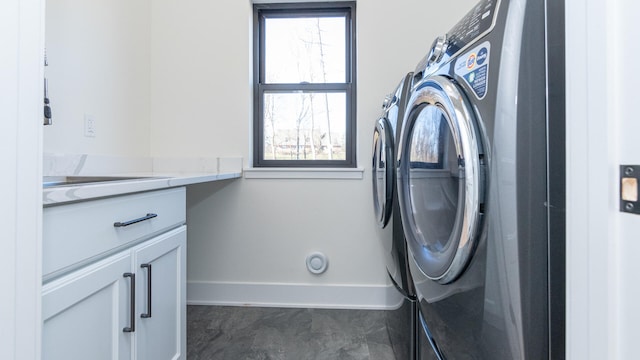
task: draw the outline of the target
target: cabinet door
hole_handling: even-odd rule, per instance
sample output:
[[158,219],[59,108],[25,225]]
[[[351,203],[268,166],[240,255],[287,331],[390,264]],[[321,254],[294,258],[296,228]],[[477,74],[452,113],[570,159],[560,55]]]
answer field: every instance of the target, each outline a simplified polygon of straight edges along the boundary
[[131,315],[131,278],[122,276],[131,270],[131,252],[126,251],[84,268],[43,286],[42,311],[43,324],[42,341],[42,359],[78,360],[95,359],[127,360],[131,358],[132,334],[123,332],[123,328],[130,326]]
[[141,360],[172,359],[186,359],[186,225],[181,227],[152,239],[134,250],[134,258],[137,275],[138,292],[137,300],[136,359]]

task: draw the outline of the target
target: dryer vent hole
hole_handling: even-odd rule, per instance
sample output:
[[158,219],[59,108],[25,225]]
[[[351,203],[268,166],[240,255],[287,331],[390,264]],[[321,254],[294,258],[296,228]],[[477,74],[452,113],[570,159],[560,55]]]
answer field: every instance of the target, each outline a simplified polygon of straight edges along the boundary
[[309,271],[314,274],[321,274],[325,272],[327,268],[328,264],[328,260],[326,256],[322,253],[318,252],[315,252],[308,255],[306,259],[306,266]]

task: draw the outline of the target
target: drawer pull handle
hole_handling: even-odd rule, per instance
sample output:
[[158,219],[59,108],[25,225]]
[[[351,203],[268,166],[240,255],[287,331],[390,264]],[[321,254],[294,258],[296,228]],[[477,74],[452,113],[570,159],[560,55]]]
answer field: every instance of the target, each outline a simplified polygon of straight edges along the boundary
[[157,217],[158,215],[153,213],[149,213],[144,216],[140,218],[124,222],[116,222],[114,223],[114,227],[124,227],[137,223],[151,219]]
[[143,264],[142,263],[141,268],[147,268],[147,284],[148,282],[147,289],[147,312],[141,314],[141,318],[151,318],[152,316],[152,264],[148,263],[150,264]]
[[123,328],[123,332],[127,333],[128,332],[134,332],[135,330],[135,278],[135,274],[133,273],[124,273],[123,276],[125,277],[129,277],[131,278],[131,282],[130,284],[131,288],[130,309],[130,327],[127,327]]

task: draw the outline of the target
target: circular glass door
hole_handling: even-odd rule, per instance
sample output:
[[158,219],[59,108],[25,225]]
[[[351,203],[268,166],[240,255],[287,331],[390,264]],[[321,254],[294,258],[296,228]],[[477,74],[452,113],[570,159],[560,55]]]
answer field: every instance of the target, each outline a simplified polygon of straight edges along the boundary
[[481,148],[472,111],[465,97],[451,81],[441,76],[434,76],[424,81],[414,92],[407,106],[405,129],[402,135],[399,158],[399,198],[405,235],[415,261],[424,274],[429,278],[444,284],[453,281],[460,276],[468,264],[476,247],[481,216],[480,210],[483,181],[481,171]]
[[387,117],[379,118],[374,131],[373,144],[373,154],[372,173],[374,213],[379,224],[383,229],[388,223],[392,212],[393,194],[393,190],[395,186],[395,175],[393,131]]

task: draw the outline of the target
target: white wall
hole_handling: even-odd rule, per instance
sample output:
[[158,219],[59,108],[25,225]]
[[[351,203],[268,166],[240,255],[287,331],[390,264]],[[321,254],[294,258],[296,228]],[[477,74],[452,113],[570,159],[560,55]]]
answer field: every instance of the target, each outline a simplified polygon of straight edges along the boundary
[[[472,0],[449,2],[414,0],[393,1],[361,0],[357,2],[358,116],[358,166],[364,168],[364,180],[286,179],[282,180],[248,179],[237,180],[225,185],[204,185],[190,188],[188,194],[189,241],[188,246],[188,277],[193,287],[208,288],[200,298],[200,302],[225,302],[222,288],[229,284],[273,284],[275,289],[289,289],[296,284],[378,288],[387,286],[380,236],[390,236],[390,232],[378,230],[372,215],[370,167],[371,137],[384,95],[391,91],[408,71],[412,71],[436,36],[447,31],[476,3]],[[195,1],[160,0],[152,2],[152,127],[152,156],[241,156],[250,160],[252,106],[251,69],[251,40],[252,6],[249,0]],[[314,250],[324,251],[330,260],[329,270],[321,276],[310,275],[305,268],[305,255]],[[384,305],[384,299],[379,299],[378,305]]]
[[[44,69],[49,81],[49,91],[53,116],[53,126],[47,126],[44,131],[44,151],[48,153],[81,153],[111,155],[148,156],[150,151],[149,121],[150,117],[150,21],[149,0],[100,0],[84,1],[62,0],[47,0],[46,13],[46,43],[49,66]],[[95,138],[84,136],[84,115],[93,116],[96,126]]]
[[245,1],[230,0],[218,1],[197,0],[191,1],[169,0],[153,0],[151,4],[152,29],[151,34],[151,152],[154,157],[233,156],[246,154],[250,130],[249,116],[252,103],[251,89],[250,26],[252,19],[249,15],[250,5]]

